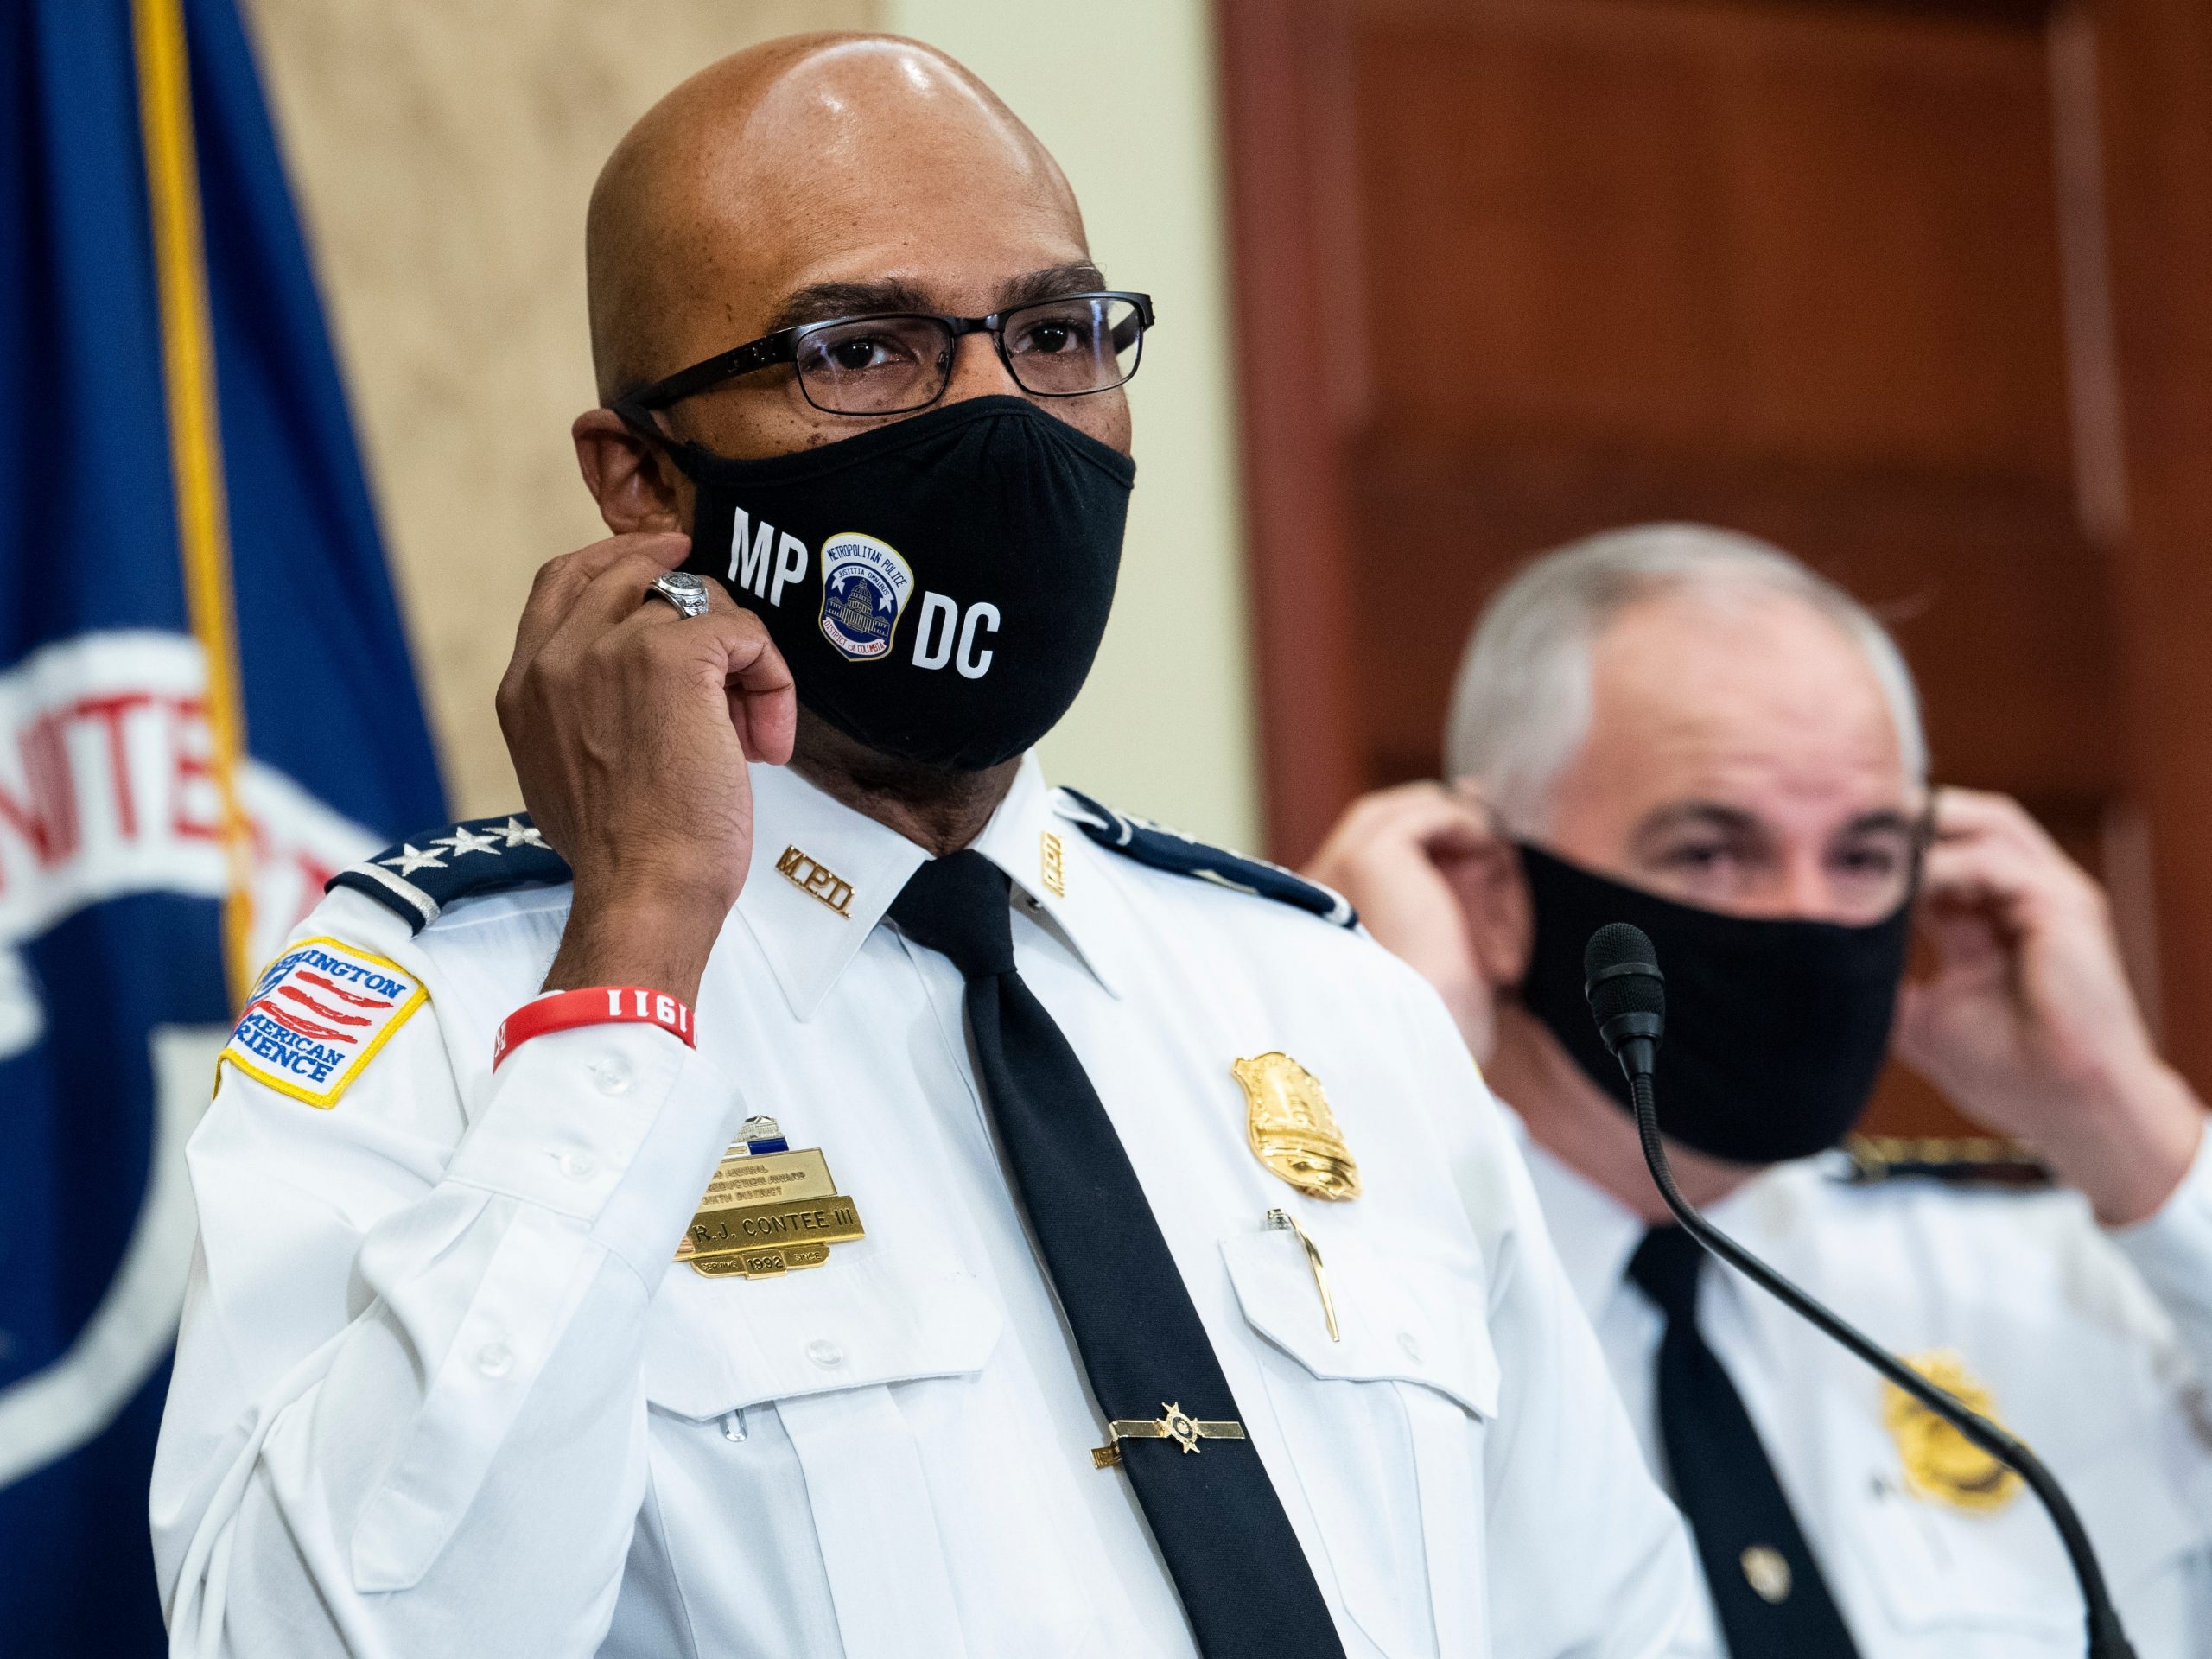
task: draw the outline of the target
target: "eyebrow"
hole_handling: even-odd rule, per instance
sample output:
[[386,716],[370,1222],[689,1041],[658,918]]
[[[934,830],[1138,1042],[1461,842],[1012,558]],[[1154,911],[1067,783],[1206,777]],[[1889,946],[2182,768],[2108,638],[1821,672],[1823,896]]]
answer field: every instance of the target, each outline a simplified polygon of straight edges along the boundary
[[1910,813],[1897,809],[1880,809],[1855,816],[1845,824],[1842,833],[1849,835],[1886,832],[1893,832],[1910,837],[1916,837],[1922,832],[1925,821],[1924,815]]
[[[912,283],[898,280],[860,283],[834,282],[809,284],[787,295],[770,320],[766,333],[847,318],[886,314],[938,314],[927,294]],[[1105,278],[1096,264],[1083,260],[1041,269],[1008,279],[997,291],[997,311],[1104,288]]]
[[[1734,834],[1755,834],[1763,827],[1756,816],[1745,810],[1719,803],[1696,800],[1672,804],[1656,810],[1637,826],[1633,837],[1637,842],[1681,827],[1705,827]],[[1898,809],[1877,809],[1853,816],[1837,832],[1843,836],[1893,833],[1910,838],[1919,833],[1921,818]]]
[[879,314],[931,311],[927,296],[911,284],[898,280],[868,283],[830,282],[806,285],[786,296],[769,321],[766,333],[851,316]]
[[1108,284],[1103,272],[1090,261],[1077,261],[1035,270],[1011,279],[999,289],[997,309],[1003,310],[1030,303],[1104,289]]
[[1752,814],[1742,809],[1709,801],[1692,801],[1666,805],[1649,814],[1636,828],[1631,839],[1639,842],[1675,829],[1688,827],[1706,827],[1738,834],[1755,833],[1759,823]]

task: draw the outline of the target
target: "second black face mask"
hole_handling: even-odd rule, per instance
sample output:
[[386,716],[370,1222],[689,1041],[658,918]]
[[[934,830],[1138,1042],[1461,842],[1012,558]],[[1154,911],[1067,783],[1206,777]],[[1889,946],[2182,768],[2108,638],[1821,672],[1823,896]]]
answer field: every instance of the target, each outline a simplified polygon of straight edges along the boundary
[[1116,587],[1134,461],[1019,397],[988,397],[959,402],[812,449],[760,460],[733,460],[688,444],[671,452],[698,487],[689,569],[721,582],[740,605],[760,614],[791,671],[801,702],[850,737],[880,753],[959,770],[982,770],[1020,753],[1059,720],[1084,682],[1103,633]]
[[1599,1038],[1584,992],[1583,951],[1592,931],[1611,922],[1631,922],[1649,935],[1666,979],[1667,1024],[1655,1074],[1661,1127],[1672,1140],[1711,1156],[1742,1164],[1769,1164],[1810,1155],[1837,1144],[1863,1112],[1885,1058],[1910,937],[1910,904],[1868,925],[1736,917],[1679,903],[1609,879],[1522,842],[1519,849],[1533,905],[1533,947],[1522,999],[1591,1078],[1625,1109],[1633,1109],[1624,1075]]

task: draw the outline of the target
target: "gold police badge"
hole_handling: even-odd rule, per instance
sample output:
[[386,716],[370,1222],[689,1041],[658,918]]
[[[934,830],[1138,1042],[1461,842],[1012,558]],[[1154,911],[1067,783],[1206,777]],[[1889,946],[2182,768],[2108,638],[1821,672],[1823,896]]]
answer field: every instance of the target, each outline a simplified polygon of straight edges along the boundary
[[[1884,1419],[1899,1449],[1907,1488],[1920,1496],[1973,1513],[1993,1513],[2004,1508],[2016,1497],[2022,1484],[2018,1474],[1967,1439],[1958,1428],[1892,1382],[1885,1385]],[[1990,1390],[1971,1378],[1960,1355],[1940,1351],[1907,1358],[1906,1363],[1924,1377],[1949,1392],[1975,1413],[1996,1421]]]
[[1235,1062],[1232,1069],[1248,1099],[1248,1142],[1264,1166],[1301,1192],[1324,1200],[1350,1200],[1361,1195],[1358,1168],[1344,1140],[1319,1081],[1286,1052],[1272,1052]]

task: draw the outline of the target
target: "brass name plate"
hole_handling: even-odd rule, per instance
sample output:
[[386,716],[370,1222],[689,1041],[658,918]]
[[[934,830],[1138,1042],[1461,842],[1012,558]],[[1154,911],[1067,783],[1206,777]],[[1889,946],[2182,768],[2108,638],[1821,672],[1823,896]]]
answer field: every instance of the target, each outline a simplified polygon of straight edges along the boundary
[[823,1200],[838,1198],[823,1154],[817,1148],[728,1159],[722,1161],[698,1206],[702,1212],[791,1200]]
[[757,1278],[823,1264],[830,1258],[831,1244],[864,1238],[866,1231],[852,1200],[837,1192],[822,1152],[818,1148],[751,1153],[747,1146],[782,1141],[780,1131],[771,1118],[748,1119],[746,1133],[721,1162],[674,1254],[702,1275]]
[[836,1197],[825,1201],[803,1200],[698,1212],[689,1232],[695,1255],[712,1255],[787,1243],[820,1243],[826,1244],[857,1239],[866,1236],[855,1207],[849,1198]]
[[780,1274],[792,1268],[817,1266],[829,1259],[830,1245],[865,1237],[865,1228],[850,1199],[835,1194],[824,1200],[803,1199],[698,1211],[677,1252],[678,1260],[688,1260],[697,1272],[711,1276],[741,1275],[749,1278]]

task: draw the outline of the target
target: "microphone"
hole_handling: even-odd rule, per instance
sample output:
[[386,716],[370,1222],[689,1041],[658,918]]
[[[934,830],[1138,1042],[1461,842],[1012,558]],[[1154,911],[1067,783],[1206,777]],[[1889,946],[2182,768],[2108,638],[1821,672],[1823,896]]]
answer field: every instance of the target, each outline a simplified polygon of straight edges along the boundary
[[1618,1060],[1629,1081],[1643,1156],[1663,1200],[1680,1224],[1698,1243],[1959,1429],[1969,1441],[2016,1471],[2048,1511],[2076,1576],[2084,1601],[2088,1659],[2135,1659],[2086,1530],[2056,1478],[2022,1441],[1922,1376],[1713,1226],[1683,1198],[1674,1181],[1657,1121],[1652,1076],[1664,1028],[1664,982],[1649,936],[1631,924],[1614,922],[1594,931],[1585,950],[1586,994],[1605,1047]]

